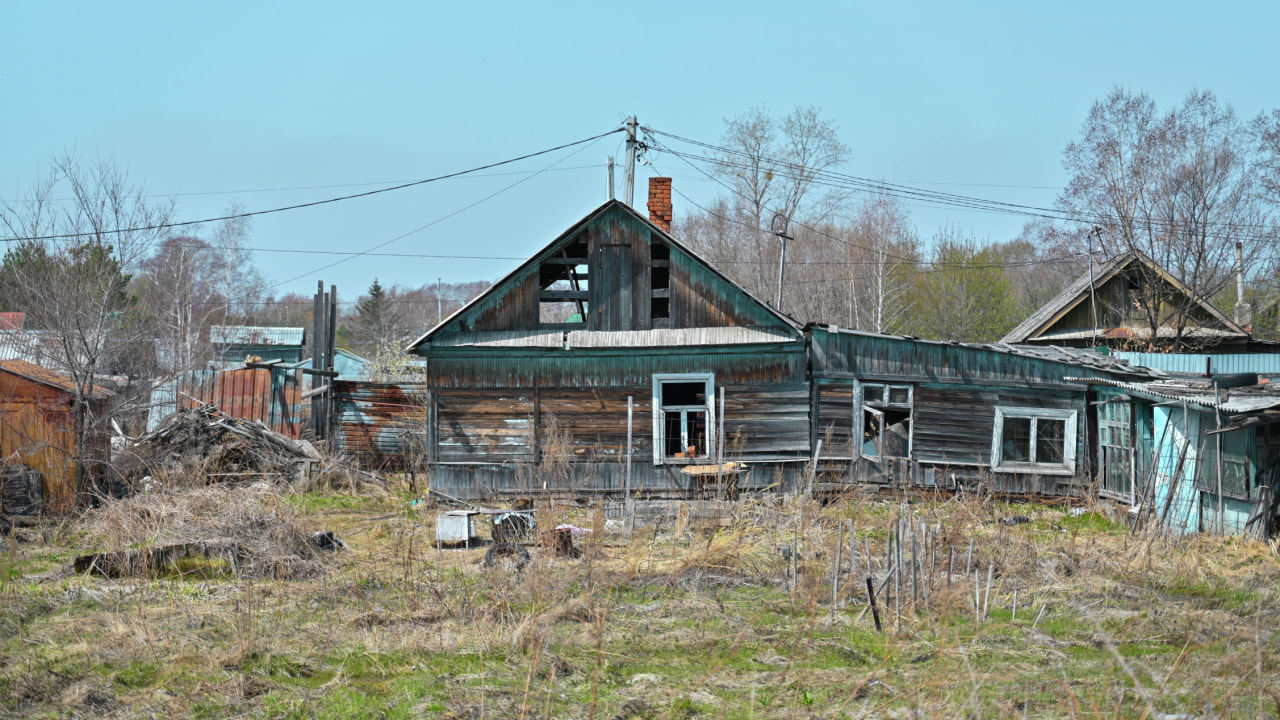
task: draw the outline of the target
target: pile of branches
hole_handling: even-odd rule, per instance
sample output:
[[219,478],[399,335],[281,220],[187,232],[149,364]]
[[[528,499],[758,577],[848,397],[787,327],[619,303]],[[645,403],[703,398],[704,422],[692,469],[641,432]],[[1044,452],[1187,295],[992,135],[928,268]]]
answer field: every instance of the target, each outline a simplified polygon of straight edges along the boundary
[[168,489],[118,500],[108,499],[83,519],[92,542],[106,551],[76,559],[76,572],[91,572],[111,576],[155,574],[169,570],[176,561],[191,555],[226,561],[229,573],[238,577],[293,579],[313,577],[323,572],[324,555],[310,537],[300,513],[282,501],[276,491],[269,488],[233,487]]
[[116,464],[116,470],[125,485],[138,489],[148,478],[180,485],[196,485],[214,482],[253,482],[259,480],[294,479],[297,470],[312,461],[319,461],[322,457],[308,441],[291,439],[273,431],[263,424],[230,417],[210,404],[182,410],[169,416],[153,431],[138,439],[124,451]]

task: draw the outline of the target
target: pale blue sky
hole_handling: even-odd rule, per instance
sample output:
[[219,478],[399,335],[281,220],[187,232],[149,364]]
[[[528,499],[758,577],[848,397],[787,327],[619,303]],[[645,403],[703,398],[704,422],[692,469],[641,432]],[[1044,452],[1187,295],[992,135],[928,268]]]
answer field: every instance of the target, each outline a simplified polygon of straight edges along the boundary
[[[51,155],[66,148],[115,158],[154,194],[178,193],[178,219],[217,216],[231,200],[257,211],[466,169],[605,132],[633,113],[644,125],[700,140],[718,141],[723,119],[762,104],[782,115],[797,104],[820,106],[852,150],[845,173],[1011,202],[1048,206],[1062,183],[1061,150],[1075,137],[1091,103],[1117,84],[1151,93],[1163,108],[1178,102],[1193,88],[1210,88],[1246,118],[1280,104],[1279,2],[866,3],[797,2],[489,3],[83,3],[10,1],[0,23],[0,198],[12,199]],[[251,244],[263,249],[359,251],[411,232],[526,178],[492,198],[389,245],[380,252],[526,257],[605,199],[605,156],[622,155],[621,136],[611,136],[575,154],[568,150],[495,171],[507,173],[555,168],[539,174],[489,174],[256,219]],[[337,284],[344,299],[354,299],[377,275],[385,285],[498,278],[518,261],[367,257],[309,273],[341,257],[257,252],[256,261],[280,291],[312,292],[318,279]],[[982,239],[1005,240],[1017,234],[1022,218],[913,206],[912,213],[923,237],[947,222]],[[656,165],[693,199],[708,203],[718,189],[675,158],[657,156]],[[642,167],[636,187],[640,206],[651,167]],[[676,215],[690,209],[677,195]]]

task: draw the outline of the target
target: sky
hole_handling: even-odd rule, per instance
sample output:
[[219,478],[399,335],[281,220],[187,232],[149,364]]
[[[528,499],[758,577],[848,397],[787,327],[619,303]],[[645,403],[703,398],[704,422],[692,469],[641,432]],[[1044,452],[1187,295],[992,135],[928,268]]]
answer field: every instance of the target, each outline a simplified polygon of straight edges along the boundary
[[[265,3],[9,2],[0,32],[0,202],[16,201],[58,153],[112,159],[158,200],[174,197],[177,221],[219,217],[233,204],[254,211],[316,201],[488,165],[606,133],[634,114],[642,126],[714,144],[727,119],[759,106],[781,116],[797,106],[815,106],[836,125],[851,154],[841,173],[1019,204],[1049,207],[1063,184],[1062,150],[1078,133],[1091,104],[1116,86],[1147,92],[1166,110],[1195,89],[1210,89],[1246,119],[1280,105],[1275,29],[1280,26],[1280,2],[908,2],[356,3],[278,1]],[[318,281],[337,285],[340,299],[353,301],[376,278],[386,287],[498,279],[606,199],[606,158],[624,156],[621,134],[478,173],[368,197],[255,217],[249,244],[274,293],[312,293]],[[912,218],[925,239],[946,224],[987,242],[1015,238],[1026,218],[912,204]],[[637,206],[642,208],[649,175],[673,176],[676,217],[713,201],[724,190],[672,155],[658,153],[637,169]]]

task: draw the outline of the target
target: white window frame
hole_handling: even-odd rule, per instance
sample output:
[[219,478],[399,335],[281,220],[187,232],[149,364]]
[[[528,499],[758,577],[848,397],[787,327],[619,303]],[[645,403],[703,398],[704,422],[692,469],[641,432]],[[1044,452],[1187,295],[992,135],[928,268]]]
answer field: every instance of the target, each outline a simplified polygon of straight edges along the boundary
[[[991,448],[991,463],[993,470],[1001,472],[1046,474],[1055,475],[1074,475],[1076,464],[1078,411],[1074,410],[1033,408],[996,407]],[[1064,462],[1060,464],[1038,463],[1034,461],[1036,449],[1038,421],[1044,419],[1065,421],[1064,438]],[[1030,453],[1032,458],[1032,462],[1005,462],[1002,458],[1004,421],[1009,418],[1024,419],[1031,419]]]
[[[668,410],[681,410],[683,419],[683,411],[705,411],[707,431],[707,455],[702,457],[707,460],[717,457],[715,444],[717,436],[715,402],[715,377],[713,373],[688,373],[684,374],[653,374],[652,381],[653,458],[655,465],[672,464],[691,464],[699,458],[664,458],[664,449],[666,444],[664,414]],[[704,382],[704,390],[705,404],[698,406],[672,406],[665,408],[662,403],[662,382],[698,382]],[[682,441],[687,448],[687,439],[682,437]],[[682,426],[688,426],[682,422]]]

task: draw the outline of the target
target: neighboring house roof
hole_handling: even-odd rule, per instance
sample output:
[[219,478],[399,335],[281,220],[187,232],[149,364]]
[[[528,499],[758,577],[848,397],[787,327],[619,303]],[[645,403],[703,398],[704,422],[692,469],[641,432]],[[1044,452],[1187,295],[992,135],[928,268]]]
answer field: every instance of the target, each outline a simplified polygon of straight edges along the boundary
[[268,327],[215,325],[210,328],[210,342],[220,345],[286,346],[302,346],[305,340],[305,329],[298,327]]
[[1167,372],[1206,374],[1256,373],[1266,375],[1280,375],[1280,353],[1270,352],[1248,353],[1217,353],[1211,354],[1181,353],[1152,353],[1115,351],[1112,355],[1129,361],[1131,364],[1158,369]]
[[0,330],[22,330],[24,323],[25,313],[21,312],[4,312],[0,314]]
[[[999,341],[1008,344],[1025,343],[1039,338],[1057,340],[1086,339],[1093,335],[1092,331],[1060,333],[1053,333],[1051,338],[1044,337],[1059,320],[1073,309],[1089,299],[1091,287],[1098,288],[1117,276],[1136,262],[1140,262],[1175,289],[1190,299],[1221,324],[1222,328],[1190,327],[1183,331],[1184,337],[1248,338],[1248,332],[1207,301],[1197,297],[1180,281],[1142,253],[1134,251],[1115,257],[1072,282],[1056,297],[1037,310]],[[1149,329],[1132,328],[1127,337],[1146,337],[1150,335]],[[1162,327],[1157,330],[1157,337],[1174,337],[1173,329]],[[1098,335],[1104,336],[1103,328],[1099,326]]]
[[58,358],[62,351],[62,343],[56,334],[48,331],[26,330],[0,330],[0,360],[19,359],[38,365],[58,365]]
[[[457,318],[465,314],[488,298],[510,291],[511,282],[532,266],[539,263],[572,238],[583,228],[606,213],[620,210],[628,214],[641,223],[667,243],[688,255],[725,283],[744,295],[790,330],[790,340],[798,340],[801,335],[802,324],[757,298],[744,288],[726,276],[712,264],[633,208],[617,200],[610,200],[594,210],[509,273],[410,344],[406,351],[412,352],[425,343],[432,341]],[[597,331],[614,339],[632,331]],[[552,334],[562,336],[563,330]]]
[[[5,371],[32,381],[70,393],[74,393],[76,388],[73,380],[69,377],[21,359],[0,360],[0,371]],[[110,398],[113,394],[110,390],[97,386],[92,386],[88,398],[95,400],[104,400]]]

